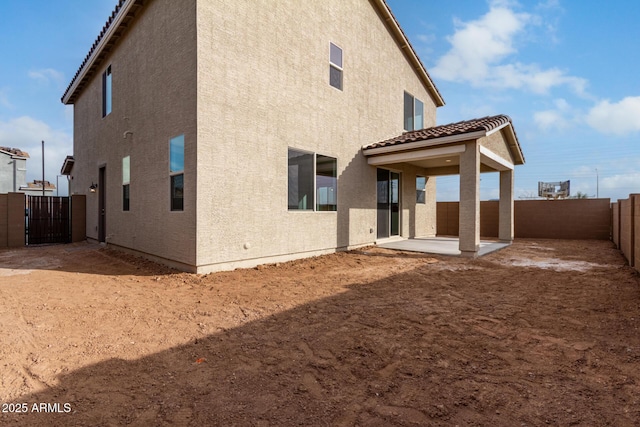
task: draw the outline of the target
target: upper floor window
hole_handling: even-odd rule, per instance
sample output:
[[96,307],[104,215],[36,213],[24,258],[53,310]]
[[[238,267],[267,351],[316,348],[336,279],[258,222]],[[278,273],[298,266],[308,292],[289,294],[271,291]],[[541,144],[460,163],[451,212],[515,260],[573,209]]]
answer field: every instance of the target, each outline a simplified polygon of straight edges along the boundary
[[170,139],[170,188],[171,210],[174,211],[182,211],[184,208],[184,135],[180,135]]
[[343,90],[343,53],[341,48],[330,42],[330,85],[338,89]]
[[111,65],[109,65],[105,71],[102,76],[102,117],[104,117],[111,113],[112,109],[112,80]]
[[424,106],[423,102],[406,92],[404,94],[404,130],[407,131],[420,130],[424,128]]

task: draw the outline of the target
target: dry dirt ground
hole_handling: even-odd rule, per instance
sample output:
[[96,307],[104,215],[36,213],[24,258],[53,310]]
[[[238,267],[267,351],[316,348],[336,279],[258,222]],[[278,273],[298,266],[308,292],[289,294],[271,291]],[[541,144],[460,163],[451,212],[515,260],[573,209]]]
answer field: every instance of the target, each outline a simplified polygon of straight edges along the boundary
[[542,426],[640,426],[640,279],[608,241],[519,240],[511,247],[476,260],[397,252],[375,248],[244,270],[200,276],[178,272],[89,243],[0,251],[0,425],[59,426],[179,425],[200,426]]

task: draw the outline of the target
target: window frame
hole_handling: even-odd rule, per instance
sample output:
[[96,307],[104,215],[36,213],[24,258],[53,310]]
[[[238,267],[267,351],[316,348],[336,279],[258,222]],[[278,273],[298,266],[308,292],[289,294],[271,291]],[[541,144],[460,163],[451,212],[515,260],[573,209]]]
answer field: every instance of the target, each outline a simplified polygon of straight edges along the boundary
[[[407,91],[404,91],[403,102],[403,129],[408,132],[418,130],[424,129],[424,102],[419,99]],[[409,107],[407,102],[409,98],[411,99],[410,106],[411,112],[408,118],[408,107]],[[419,116],[417,113],[417,108],[416,108],[419,103],[421,113]],[[420,124],[418,124],[418,116],[420,119]],[[410,126],[408,126],[408,120],[410,120]]]
[[[292,147],[288,147],[287,154],[288,163],[287,168],[287,210],[290,212],[337,212],[338,200],[337,194],[338,190],[338,158],[325,155],[310,151]],[[290,192],[290,171],[291,163],[289,163],[289,155],[292,151],[304,155],[308,155],[312,156],[311,180],[312,188],[310,194],[312,200],[305,203],[306,208],[296,208],[289,204]],[[319,177],[326,177],[329,175],[318,175],[318,157],[332,161],[333,165],[333,171],[332,182],[330,186],[319,187]],[[321,188],[334,188],[333,204],[327,203],[321,206],[319,203],[318,190]],[[321,207],[328,206],[333,207],[328,209]],[[329,201],[329,196],[326,200]]]
[[102,117],[104,118],[109,115],[112,111],[112,101],[113,87],[112,70],[112,66],[110,63],[102,74]]
[[[126,156],[122,159],[122,178],[123,200],[122,211],[130,211],[130,159],[130,155]],[[126,168],[124,167],[126,163]]]
[[[179,134],[169,139],[169,186],[170,212],[184,212],[184,172],[185,168],[184,163],[184,153],[185,141],[184,134]],[[173,156],[172,143],[178,139],[182,138],[181,166],[183,167],[173,170]],[[182,198],[174,197],[176,188],[175,183],[181,178]],[[178,199],[180,199],[181,203],[178,203]]]
[[[330,41],[329,63],[330,67],[329,82],[330,86],[341,91],[345,90],[344,89],[344,69],[343,67],[344,63],[343,59],[344,51],[341,47],[334,43]],[[332,48],[334,47],[339,50],[340,56],[340,65],[333,61]],[[340,79],[339,82],[339,87],[334,85],[332,79],[332,70],[339,72]]]
[[[428,179],[426,176],[420,175],[416,175],[416,204],[426,204],[426,188]],[[421,178],[424,179],[424,183],[422,187],[423,188],[419,188],[418,183]]]

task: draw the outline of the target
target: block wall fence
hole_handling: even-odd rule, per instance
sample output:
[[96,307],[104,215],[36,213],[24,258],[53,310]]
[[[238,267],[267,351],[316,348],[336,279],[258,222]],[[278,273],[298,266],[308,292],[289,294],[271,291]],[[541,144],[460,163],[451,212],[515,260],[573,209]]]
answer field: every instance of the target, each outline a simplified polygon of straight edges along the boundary
[[[578,239],[586,239],[607,240],[611,239],[611,223],[612,217],[610,199],[570,199],[566,200],[519,200],[514,202],[514,237],[519,238]],[[438,202],[436,211],[437,225],[437,235],[458,236],[458,226],[459,202]],[[481,201],[480,206],[480,233],[482,237],[498,237],[498,223],[499,201]]]
[[612,239],[617,248],[620,249],[630,265],[640,272],[640,194],[630,194],[627,199],[620,199],[612,203]]
[[[26,197],[24,193],[4,193],[0,195],[0,249],[24,247],[26,243],[25,235],[26,221],[25,215],[26,203]],[[86,239],[86,195],[73,195],[71,198],[71,212],[72,216],[71,227],[71,238],[72,242],[78,242]]]

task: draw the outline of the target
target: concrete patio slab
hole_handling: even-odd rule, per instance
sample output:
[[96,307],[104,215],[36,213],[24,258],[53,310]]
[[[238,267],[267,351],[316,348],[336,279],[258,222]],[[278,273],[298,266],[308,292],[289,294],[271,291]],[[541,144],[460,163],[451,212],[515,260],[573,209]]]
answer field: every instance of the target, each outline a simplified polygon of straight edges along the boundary
[[[453,237],[432,237],[428,238],[423,238],[405,239],[389,241],[382,241],[377,246],[388,249],[401,250],[406,251],[457,256],[461,255],[459,248],[459,238]],[[478,256],[482,256],[509,246],[509,243],[494,241],[481,240]]]

